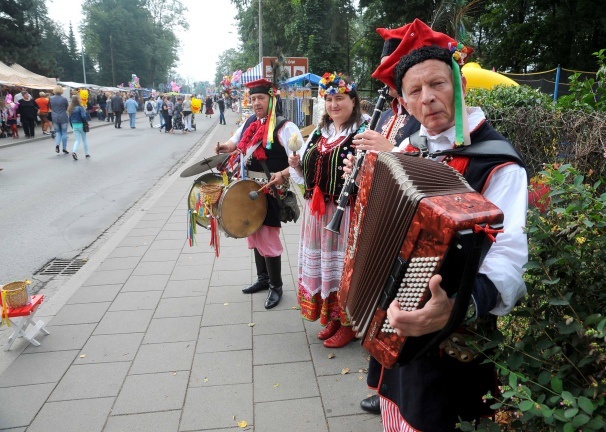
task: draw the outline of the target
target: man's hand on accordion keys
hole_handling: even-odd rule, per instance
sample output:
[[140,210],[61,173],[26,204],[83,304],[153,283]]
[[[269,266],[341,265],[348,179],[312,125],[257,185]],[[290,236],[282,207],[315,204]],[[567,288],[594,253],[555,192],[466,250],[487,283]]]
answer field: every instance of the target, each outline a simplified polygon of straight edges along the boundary
[[431,298],[423,308],[413,311],[402,311],[397,300],[393,301],[387,311],[387,315],[390,324],[397,332],[399,336],[420,336],[438,331],[446,325],[450,317],[454,302],[454,299],[450,299],[440,285],[442,278],[440,275],[434,275],[429,282],[429,288],[431,292]]

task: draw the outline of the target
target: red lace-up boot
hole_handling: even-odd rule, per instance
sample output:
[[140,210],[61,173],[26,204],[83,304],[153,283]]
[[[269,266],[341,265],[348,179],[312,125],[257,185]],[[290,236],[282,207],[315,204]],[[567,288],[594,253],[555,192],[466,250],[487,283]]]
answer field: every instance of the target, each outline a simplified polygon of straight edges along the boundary
[[351,326],[341,326],[337,332],[330,338],[324,341],[324,346],[328,348],[339,348],[343,347],[356,338],[355,333]]
[[329,322],[329,323],[325,328],[318,333],[318,339],[323,340],[329,339],[330,338],[335,335],[341,326],[341,322],[337,320],[333,320]]

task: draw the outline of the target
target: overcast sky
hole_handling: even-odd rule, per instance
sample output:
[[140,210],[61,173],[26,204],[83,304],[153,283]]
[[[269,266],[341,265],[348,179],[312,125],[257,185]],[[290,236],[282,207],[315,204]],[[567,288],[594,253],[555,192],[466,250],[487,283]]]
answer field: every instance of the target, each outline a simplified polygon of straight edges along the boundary
[[[220,54],[230,48],[237,48],[239,44],[235,17],[236,13],[235,8],[229,0],[181,0],[188,10],[187,14],[190,28],[185,32],[176,29],[175,33],[179,39],[179,62],[175,69],[180,75],[193,81],[214,81],[216,65]],[[46,0],[49,15],[52,19],[61,23],[67,32],[70,20],[79,39],[78,28],[82,21],[80,2],[72,0]]]

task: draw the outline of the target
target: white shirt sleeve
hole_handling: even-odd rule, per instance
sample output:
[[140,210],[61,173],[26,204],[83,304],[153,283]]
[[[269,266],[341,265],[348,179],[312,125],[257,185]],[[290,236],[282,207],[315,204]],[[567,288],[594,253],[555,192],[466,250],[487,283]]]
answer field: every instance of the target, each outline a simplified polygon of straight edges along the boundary
[[241,126],[237,129],[227,142],[231,142],[237,145],[239,143],[242,136],[242,131],[244,127],[245,123],[244,121]]
[[526,171],[518,165],[512,164],[499,169],[494,172],[485,189],[483,195],[502,210],[505,216],[503,225],[504,232],[498,234],[485,259],[480,268],[479,273],[485,274],[492,281],[499,293],[496,306],[490,313],[497,315],[506,315],[512,310],[518,300],[524,296],[527,292],[525,283],[522,277],[524,271],[523,266],[528,262],[528,244],[525,229],[528,204],[527,179]]
[[[291,167],[290,166],[290,171],[291,179],[297,184],[301,184],[301,185],[305,184],[305,180],[302,174],[302,170],[300,174],[295,168]],[[312,134],[310,134],[307,140],[303,146],[297,151],[297,153],[301,159],[301,161],[303,160],[303,156],[313,136],[313,132]]]

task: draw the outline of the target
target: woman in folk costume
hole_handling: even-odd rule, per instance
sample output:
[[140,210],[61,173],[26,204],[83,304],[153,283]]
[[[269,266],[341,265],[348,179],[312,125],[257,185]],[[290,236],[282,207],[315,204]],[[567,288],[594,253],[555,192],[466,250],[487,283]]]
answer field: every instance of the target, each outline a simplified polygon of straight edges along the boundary
[[[287,152],[289,140],[293,139],[303,141],[298,127],[293,123],[277,116],[279,112],[279,103],[275,89],[271,81],[261,79],[247,84],[254,113],[234,134],[226,143],[216,145],[216,153],[233,152],[233,159],[240,157],[242,177],[252,179],[260,183],[268,183],[265,168],[269,171],[272,178],[282,178],[288,175],[288,159]],[[264,290],[269,290],[265,305],[266,310],[277,306],[282,296],[281,259],[283,248],[280,237],[279,203],[271,193],[269,188],[265,188],[268,200],[268,211],[262,226],[259,230],[247,238],[248,248],[253,248],[258,280],[242,291],[247,295]],[[285,193],[286,189],[281,187],[280,194]]]
[[337,235],[325,229],[337,207],[337,202],[344,183],[343,172],[343,159],[356,152],[352,144],[353,137],[367,128],[367,123],[363,120],[360,99],[354,83],[343,75],[325,73],[319,85],[319,92],[326,102],[326,112],[323,116],[318,127],[298,153],[290,158],[291,172],[294,180],[305,185],[305,201],[299,253],[299,276],[298,297],[303,317],[313,322],[319,318],[322,325],[326,326],[318,335],[327,348],[341,348],[356,337],[345,312],[340,308],[337,298],[344,262],[355,191],[344,213],[341,226],[341,235]]

